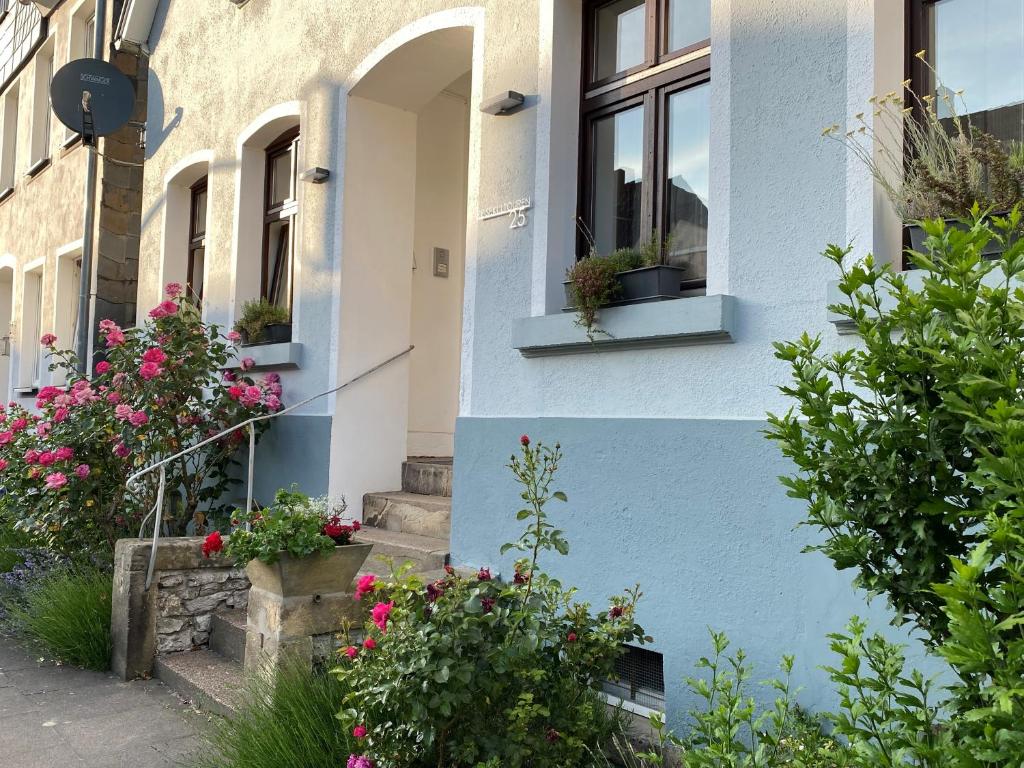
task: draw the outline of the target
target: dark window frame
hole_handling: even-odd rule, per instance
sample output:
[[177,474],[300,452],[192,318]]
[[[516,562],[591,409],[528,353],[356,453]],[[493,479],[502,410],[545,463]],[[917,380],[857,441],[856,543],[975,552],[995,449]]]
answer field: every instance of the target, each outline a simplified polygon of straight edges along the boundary
[[[667,196],[664,189],[668,164],[667,149],[668,140],[667,101],[671,94],[711,82],[710,38],[674,51],[668,51],[668,13],[670,0],[644,0],[646,9],[645,62],[609,77],[595,80],[597,11],[611,0],[585,0],[584,7],[581,73],[580,138],[577,207],[577,217],[593,232],[593,129],[595,121],[642,104],[644,108],[643,188],[641,194],[641,231],[662,241],[667,215]],[[588,249],[588,236],[580,232],[577,237],[577,259],[585,256]],[[699,279],[685,287],[699,290],[706,287],[706,279]],[[708,52],[695,57],[702,49]]]
[[[289,292],[286,301],[286,307],[290,313],[292,309],[294,285],[293,280],[296,225],[298,212],[298,153],[300,137],[299,126],[285,132],[265,149],[265,169],[264,174],[262,258],[261,269],[261,297],[270,300],[272,287],[269,273],[270,253],[270,231],[273,224],[283,222],[287,224],[286,265]],[[290,176],[290,196],[284,200],[273,200],[274,173],[274,161],[286,153],[291,153]]]
[[201,196],[206,194],[206,202],[208,206],[208,177],[204,176],[190,187],[188,254],[186,278],[186,296],[198,305],[202,303],[205,280],[201,285],[199,293],[194,290],[193,277],[195,266],[195,252],[201,250],[206,251],[206,224],[200,233],[196,228],[197,215]]

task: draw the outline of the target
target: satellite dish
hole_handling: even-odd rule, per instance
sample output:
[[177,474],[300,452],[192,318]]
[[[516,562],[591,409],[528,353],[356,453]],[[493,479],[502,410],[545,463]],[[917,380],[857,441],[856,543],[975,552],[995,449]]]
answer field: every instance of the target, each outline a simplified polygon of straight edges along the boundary
[[96,137],[108,135],[118,130],[130,119],[135,107],[135,93],[131,81],[111,63],[93,58],[84,58],[72,61],[60,68],[52,78],[50,90],[53,109],[59,120],[71,130],[82,133],[85,144],[93,144]]

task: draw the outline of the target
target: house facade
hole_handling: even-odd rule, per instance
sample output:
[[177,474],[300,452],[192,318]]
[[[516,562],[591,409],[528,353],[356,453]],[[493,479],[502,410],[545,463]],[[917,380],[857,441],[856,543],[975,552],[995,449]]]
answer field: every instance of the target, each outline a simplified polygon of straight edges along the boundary
[[[43,333],[56,333],[59,347],[74,349],[80,290],[87,149],[83,148],[81,134],[62,125],[51,110],[49,90],[53,74],[70,61],[91,56],[96,25],[96,1],[88,0],[36,3],[2,0],[0,14],[0,218],[0,395],[5,403],[14,399],[31,408],[38,387],[62,383],[59,372],[49,372],[50,359],[38,342]],[[131,79],[137,95],[133,120],[100,143],[96,197],[96,226],[93,233],[94,270],[89,298],[95,323],[106,317],[122,323],[134,320],[141,201],[146,62],[134,54],[114,52],[108,47],[107,58]],[[122,3],[108,1],[104,27],[108,44]]]
[[[118,22],[117,47],[148,57],[148,114],[138,304],[155,305],[168,281],[186,284],[208,320],[230,327],[247,301],[263,298],[289,312],[290,340],[246,348],[260,370],[280,373],[290,404],[334,388],[392,357],[397,359],[364,379],[278,420],[257,451],[257,498],[296,482],[305,492],[344,495],[357,516],[363,496],[403,487],[403,464],[410,456],[455,457],[449,538],[431,536],[456,565],[511,570],[497,549],[517,535],[517,490],[505,466],[522,433],[565,450],[557,483],[570,498],[551,513],[571,541],[571,554],[546,564],[594,603],[639,581],[645,594],[638,619],[655,639],[650,654],[635,654],[636,684],[622,696],[680,717],[687,701],[681,681],[708,646],[707,626],[726,631],[767,677],[783,653],[797,653],[796,678],[808,706],[827,703],[818,667],[828,661],[826,636],[856,613],[886,625],[884,605],[867,603],[823,557],[800,553],[813,533],[795,528],[803,513],[776,481],[789,468],[763,434],[766,411],[784,412],[786,367],[773,357],[772,342],[810,332],[834,349],[856,343],[831,321],[825,305],[835,269],[819,255],[828,243],[847,243],[899,265],[903,233],[865,167],[821,130],[865,110],[872,94],[900,91],[919,47],[932,49],[935,65],[950,85],[978,91],[976,114],[1007,108],[1003,138],[1019,140],[1024,84],[994,68],[1022,54],[1021,5],[1018,0],[613,0],[342,2],[338,0],[129,0]],[[665,261],[680,270],[678,299],[604,309],[592,339],[565,310],[565,272],[591,245],[601,253],[655,241]]]

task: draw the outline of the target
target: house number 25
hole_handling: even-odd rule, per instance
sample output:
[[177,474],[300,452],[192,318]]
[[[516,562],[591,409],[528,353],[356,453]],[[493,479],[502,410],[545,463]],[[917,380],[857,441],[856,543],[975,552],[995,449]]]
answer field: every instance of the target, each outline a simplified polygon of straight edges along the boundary
[[519,208],[509,212],[510,223],[509,228],[514,229],[523,227],[526,223],[526,208]]
[[527,212],[532,206],[532,200],[528,197],[524,197],[496,206],[482,210],[478,219],[482,221],[507,216],[509,220],[509,229],[516,229],[524,227],[527,223]]

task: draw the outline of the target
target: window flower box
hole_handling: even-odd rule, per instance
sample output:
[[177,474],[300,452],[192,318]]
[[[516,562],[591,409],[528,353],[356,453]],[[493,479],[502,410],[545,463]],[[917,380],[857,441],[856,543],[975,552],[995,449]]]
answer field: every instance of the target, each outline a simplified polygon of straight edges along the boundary
[[[610,307],[677,299],[690,294],[686,287],[686,269],[667,265],[654,265],[616,273],[616,279],[620,287],[615,298],[606,305]],[[575,311],[572,295],[572,281],[566,279],[563,283],[565,289],[567,306],[562,311]]]
[[[914,250],[925,254],[925,242],[927,235],[919,224],[904,224],[904,243]],[[996,239],[991,239],[982,250],[981,254],[983,258],[993,259],[998,257],[1004,252],[1005,246]],[[971,226],[956,218],[946,218],[944,220],[948,229],[969,230]],[[993,214],[999,216],[1006,216],[1006,212]],[[1014,243],[1018,238],[1014,236]]]

